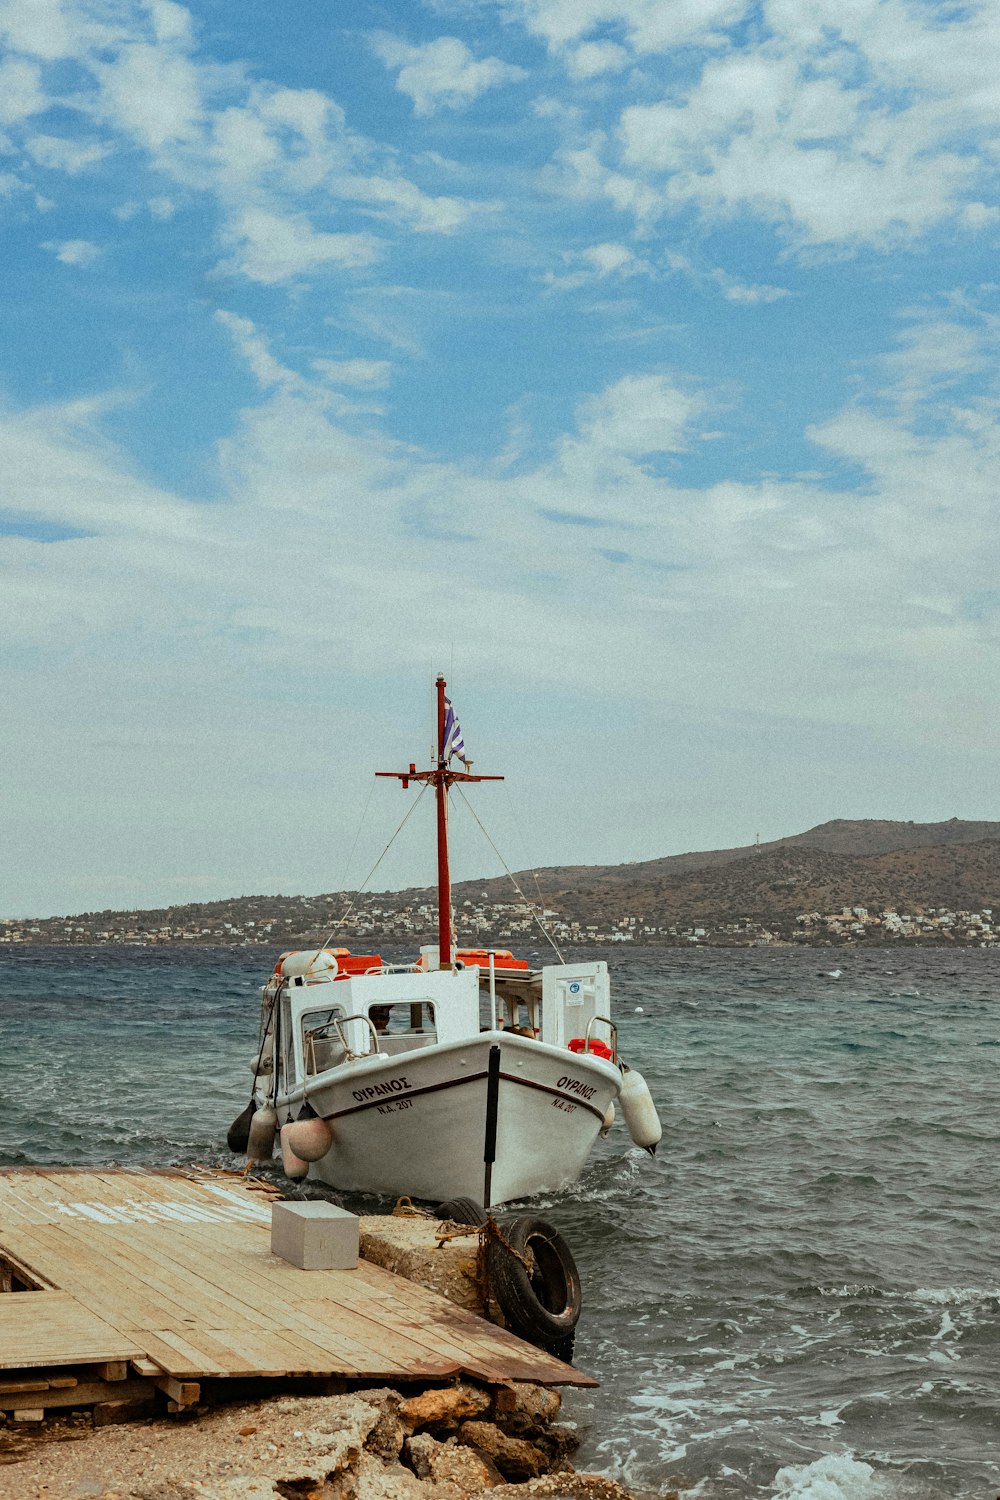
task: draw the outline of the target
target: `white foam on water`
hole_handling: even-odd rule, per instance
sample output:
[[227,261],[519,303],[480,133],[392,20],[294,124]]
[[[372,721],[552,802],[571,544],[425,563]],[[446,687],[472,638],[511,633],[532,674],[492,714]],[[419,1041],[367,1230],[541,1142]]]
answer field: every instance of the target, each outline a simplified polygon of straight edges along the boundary
[[882,1500],[888,1493],[884,1482],[870,1465],[847,1455],[827,1455],[807,1465],[793,1465],[781,1468],[774,1477],[773,1500]]
[[1000,1299],[1000,1288],[991,1289],[966,1287],[944,1287],[942,1288],[920,1288],[900,1294],[904,1300],[947,1306],[954,1305],[961,1305],[983,1301],[994,1301]]

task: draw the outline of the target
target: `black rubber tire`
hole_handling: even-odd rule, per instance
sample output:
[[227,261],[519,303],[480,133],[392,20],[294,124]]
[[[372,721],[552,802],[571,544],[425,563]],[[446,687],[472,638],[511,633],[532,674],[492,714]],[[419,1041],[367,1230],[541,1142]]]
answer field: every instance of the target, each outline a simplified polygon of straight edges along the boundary
[[257,1107],[255,1102],[252,1098],[247,1107],[233,1122],[227,1134],[227,1143],[228,1149],[238,1155],[245,1154],[248,1146],[250,1127],[252,1119]]
[[575,1345],[575,1331],[564,1338],[547,1346],[547,1352],[567,1364],[572,1364]]
[[[533,1216],[519,1216],[501,1224],[502,1235],[518,1255],[511,1254],[504,1244],[494,1238],[489,1238],[486,1261],[490,1288],[503,1315],[511,1330],[531,1343],[546,1348],[565,1347],[565,1341],[572,1337],[582,1309],[582,1292],[579,1274],[569,1249],[559,1232],[544,1220]],[[531,1259],[534,1269],[531,1275],[517,1255]]]
[[469,1197],[457,1197],[439,1204],[436,1211],[439,1219],[461,1225],[480,1226],[485,1224],[487,1216],[482,1205]]

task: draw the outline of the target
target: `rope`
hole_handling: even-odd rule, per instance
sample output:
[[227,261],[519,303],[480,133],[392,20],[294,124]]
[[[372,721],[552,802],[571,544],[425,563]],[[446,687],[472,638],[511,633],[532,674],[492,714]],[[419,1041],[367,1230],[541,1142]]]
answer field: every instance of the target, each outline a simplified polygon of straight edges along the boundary
[[[479,1258],[485,1267],[485,1255],[488,1242],[492,1240],[498,1243],[524,1267],[530,1278],[535,1272],[534,1260],[523,1255],[510,1243],[494,1217],[491,1214],[483,1225],[473,1225],[459,1226],[452,1230],[440,1229],[434,1233],[439,1247],[455,1239],[475,1235],[479,1236]],[[485,1268],[483,1274],[485,1280]]]
[[376,862],[340,917],[335,927],[324,941],[319,952],[326,948],[332,941],[339,929],[344,923],[382,862],[392,845],[419,804],[427,788],[426,783],[421,786],[418,796],[410,805],[408,810],[387,843]]
[[373,778],[369,786],[369,791],[354,838],[352,845],[345,867],[340,892],[342,896],[347,895],[349,877],[358,843],[375,789],[375,782]]
[[454,787],[501,863],[515,890],[529,909],[536,923],[561,963],[565,963],[565,958],[546,927],[537,909],[521,889],[499,850],[459,785]]
[[425,1218],[429,1219],[435,1217],[431,1211],[420,1208],[413,1203],[409,1196],[404,1195],[398,1198],[390,1216],[413,1218]]

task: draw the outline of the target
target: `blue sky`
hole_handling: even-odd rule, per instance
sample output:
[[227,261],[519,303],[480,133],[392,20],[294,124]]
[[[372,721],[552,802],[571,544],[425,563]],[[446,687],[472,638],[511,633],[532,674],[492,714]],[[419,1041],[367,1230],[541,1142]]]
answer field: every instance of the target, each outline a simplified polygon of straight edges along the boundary
[[[430,0],[425,4],[274,0],[0,0],[0,204],[4,295],[0,307],[0,643],[5,711],[0,727],[0,915],[132,906],[260,891],[333,890],[372,863],[404,805],[380,782],[354,845],[373,770],[405,763],[429,743],[433,674],[447,672],[476,766],[510,777],[476,802],[511,865],[619,861],[774,837],[835,817],[997,817],[997,354],[1000,5],[908,0]],[[379,883],[424,882],[430,872],[420,831],[382,866]],[[460,875],[495,870],[494,858],[455,819]]]

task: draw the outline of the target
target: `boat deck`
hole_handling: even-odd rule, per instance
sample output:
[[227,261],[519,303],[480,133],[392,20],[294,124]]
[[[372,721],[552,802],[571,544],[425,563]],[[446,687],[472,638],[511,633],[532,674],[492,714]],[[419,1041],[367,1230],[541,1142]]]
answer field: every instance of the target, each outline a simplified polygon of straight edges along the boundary
[[35,1416],[52,1407],[110,1402],[159,1388],[176,1409],[199,1401],[201,1382],[246,1377],[325,1377],[386,1382],[436,1381],[462,1374],[487,1383],[515,1381],[592,1386],[590,1377],[418,1285],[364,1261],[347,1271],[302,1271],[270,1251],[271,1199],[238,1178],[220,1173],[33,1168],[0,1170],[0,1264],[5,1292],[0,1297],[0,1410]]

